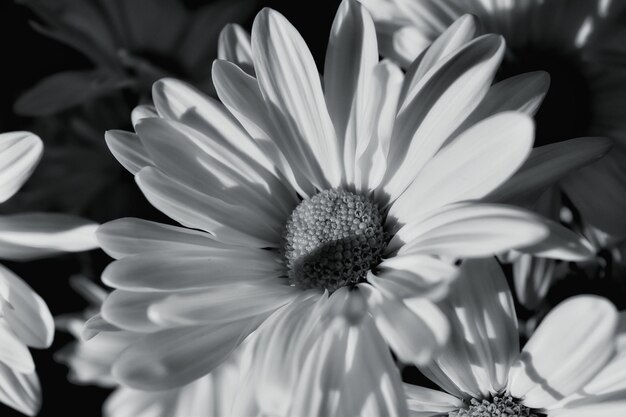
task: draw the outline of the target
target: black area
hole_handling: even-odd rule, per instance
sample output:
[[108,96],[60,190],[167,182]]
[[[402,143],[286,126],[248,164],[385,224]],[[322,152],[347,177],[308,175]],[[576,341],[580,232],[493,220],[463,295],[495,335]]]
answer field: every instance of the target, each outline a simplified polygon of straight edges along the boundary
[[588,136],[592,116],[591,97],[589,81],[581,69],[579,56],[565,54],[557,50],[545,50],[530,48],[528,49],[512,50],[510,54],[505,58],[498,72],[498,78],[503,79],[523,73],[540,70],[547,71],[550,75],[551,81],[549,90],[535,118],[536,124],[535,147],[579,137]]

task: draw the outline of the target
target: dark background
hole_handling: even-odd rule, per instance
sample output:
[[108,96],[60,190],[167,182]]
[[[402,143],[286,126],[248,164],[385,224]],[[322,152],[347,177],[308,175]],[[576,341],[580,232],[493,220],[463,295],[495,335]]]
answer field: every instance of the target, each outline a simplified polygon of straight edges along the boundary
[[[35,31],[29,26],[29,21],[35,17],[28,9],[9,0],[1,0],[0,5],[0,50],[3,58],[0,68],[0,132],[28,129],[30,120],[15,115],[11,109],[18,96],[44,77],[64,70],[90,68],[90,62],[78,52]],[[88,417],[101,415],[101,404],[110,391],[90,386],[79,386],[71,384],[66,380],[67,367],[55,362],[52,357],[54,353],[73,339],[69,334],[58,331],[52,346],[46,350],[32,350],[43,391],[43,404],[39,416],[47,417],[58,416],[83,416]],[[78,312],[87,306],[84,300],[71,289],[68,283],[69,277],[80,270],[80,258],[75,255],[67,255],[50,259],[25,263],[2,262],[19,275],[39,294],[45,299],[53,315]],[[331,24],[340,1],[336,0],[327,0],[316,2],[305,2],[289,0],[259,1],[259,10],[263,7],[271,7],[283,13],[298,29],[309,45],[318,64],[322,66]],[[0,403],[0,417],[23,416]],[[206,0],[184,2],[191,8],[211,2]],[[250,30],[254,13],[243,27]],[[106,260],[105,256],[96,257]]]
[[[0,66],[0,132],[25,129],[29,128],[31,120],[16,116],[12,110],[13,104],[19,95],[44,77],[64,70],[90,68],[90,62],[79,53],[32,30],[28,22],[35,17],[25,8],[16,4],[11,0],[0,0],[0,43],[3,60]],[[39,416],[100,416],[102,401],[109,395],[109,391],[94,387],[73,385],[66,381],[67,368],[53,361],[52,355],[74,338],[62,332],[57,332],[54,343],[48,351],[32,350],[43,389],[43,405]],[[66,255],[50,259],[25,263],[2,262],[19,275],[44,297],[53,315],[80,312],[86,307],[86,302],[69,287],[69,277],[78,273],[87,260],[96,260],[96,271],[100,270],[110,260],[98,250],[89,254]],[[322,67],[331,24],[340,0],[328,0],[313,2],[290,0],[259,0],[257,8],[270,7],[282,12],[300,32],[309,46],[319,67]],[[584,274],[580,273],[556,284],[550,293],[548,305],[554,305],[564,298],[581,293],[593,293],[609,296],[621,309],[626,308],[626,291],[623,283],[609,280],[590,280],[581,278]],[[428,383],[413,370],[409,369],[404,372],[405,379],[411,382]],[[0,404],[0,417],[22,415]],[[185,1],[190,8],[211,2],[211,0]],[[529,314],[520,307],[518,311],[522,319]],[[254,16],[243,25],[249,30]],[[91,279],[98,280],[97,273]]]

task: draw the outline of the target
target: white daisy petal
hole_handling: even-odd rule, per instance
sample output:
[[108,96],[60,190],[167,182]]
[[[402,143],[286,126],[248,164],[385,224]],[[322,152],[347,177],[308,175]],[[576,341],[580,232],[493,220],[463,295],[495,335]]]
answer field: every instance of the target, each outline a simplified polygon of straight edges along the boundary
[[504,47],[502,39],[494,35],[486,35],[472,42],[454,54],[454,56],[432,69],[432,76],[422,78],[407,95],[407,100],[399,111],[394,129],[394,140],[389,155],[388,166],[396,168],[387,172],[384,188],[392,200],[401,194],[417,175],[421,169],[440,148],[449,136],[475,108],[486,93],[502,58]]
[[91,221],[70,215],[51,213],[27,213],[11,215],[0,216],[0,258],[15,260],[23,260],[39,258],[63,252],[78,252],[93,249],[98,246],[95,234],[98,225]]
[[270,117],[280,128],[281,136],[274,139],[280,142],[280,147],[287,158],[310,175],[312,182],[320,188],[336,187],[341,183],[340,154],[333,125],[327,110],[316,65],[304,41],[298,32],[280,13],[266,8],[257,15],[252,28],[252,49],[257,76],[262,93],[268,104]]
[[342,416],[349,415],[386,416],[402,416],[408,413],[404,392],[397,369],[392,362],[387,348],[382,341],[371,318],[365,314],[359,324],[350,325],[344,320],[337,318],[329,323],[322,334],[314,341],[305,360],[301,375],[296,384],[288,415],[309,416]]
[[0,362],[0,403],[3,403],[29,416],[35,416],[39,411],[41,404],[41,387],[36,373],[20,373]]
[[480,204],[466,204],[462,203],[447,206],[426,218],[403,226],[391,240],[388,246],[388,252],[399,250],[398,254],[420,253],[427,254],[435,254],[456,257],[483,257],[539,241],[547,236],[548,230],[539,217],[531,212],[508,206]]
[[96,314],[83,323],[84,325],[79,335],[75,335],[76,337],[80,337],[81,340],[86,341],[90,340],[99,334],[103,332],[115,332],[120,330],[118,327],[108,322],[103,318],[101,314]]
[[118,162],[132,174],[135,175],[144,167],[154,165],[150,159],[145,148],[136,134],[124,131],[110,130],[105,133],[105,140],[109,149]]
[[404,389],[407,397],[408,409],[412,412],[411,416],[416,417],[427,417],[440,415],[463,407],[463,401],[451,395],[444,392],[406,383],[404,383]]
[[625,415],[626,411],[626,398],[623,391],[617,393],[601,395],[577,401],[570,404],[563,408],[548,411],[548,417],[621,417]]
[[524,307],[530,310],[534,310],[545,297],[553,280],[556,261],[551,259],[541,258],[526,254],[522,254],[519,258],[514,261],[513,270],[513,278],[516,294],[519,301]]
[[466,200],[474,200],[482,198],[508,179],[522,164],[531,151],[534,134],[534,126],[531,118],[520,113],[506,112],[491,117],[475,125],[463,133],[425,165],[420,174],[400,197],[391,206],[389,215],[405,225],[424,214],[448,204]]
[[229,323],[205,326],[195,326],[170,329],[147,335],[121,353],[113,366],[112,374],[119,382],[133,388],[149,391],[165,390],[186,384],[210,372],[222,363],[245,337],[253,330],[257,323],[247,319]]
[[210,289],[228,284],[235,285],[258,282],[270,278],[284,275],[284,267],[276,256],[266,250],[245,248],[233,249],[207,249],[173,250],[150,252],[126,257],[108,265],[102,274],[102,282],[116,288],[133,291],[184,291],[198,289]]
[[5,201],[15,194],[23,184],[30,176],[42,156],[43,146],[41,139],[35,135],[29,132],[11,132],[0,134],[0,203]]
[[35,371],[35,365],[31,355],[26,345],[18,337],[7,324],[3,319],[0,323],[0,339],[2,342],[0,345],[0,363],[4,363],[16,372],[25,373],[31,373]]
[[591,163],[605,155],[611,147],[611,141],[604,138],[577,138],[561,142],[534,148],[526,161],[514,176],[485,198],[486,201],[521,205],[528,205],[537,199],[546,188],[564,177],[569,173],[574,172],[584,166]]
[[[464,261],[461,267],[461,274],[451,287],[450,294],[443,303],[451,309],[449,316],[451,331],[451,340],[432,364],[426,367],[426,375],[450,392],[457,395],[469,395],[479,398],[500,392],[506,387],[509,369],[519,353],[517,322],[513,300],[504,275],[500,267],[494,258]],[[440,374],[446,375],[445,379],[440,380]]]
[[106,253],[112,257],[117,259],[136,254],[166,250],[208,249],[216,249],[230,247],[213,239],[211,235],[200,231],[134,218],[123,218],[106,223],[97,229],[96,234],[99,244]]
[[385,292],[390,292],[403,299],[419,296],[424,296],[436,300],[447,294],[448,287],[458,275],[458,270],[454,265],[431,256],[418,254],[411,254],[402,256],[396,256],[389,259],[385,259],[377,266],[375,274],[370,272],[366,281]]
[[582,387],[607,363],[614,351],[614,342],[618,316],[614,306],[605,299],[594,296],[578,296],[567,300],[552,310],[535,332],[524,348],[519,359],[512,367],[509,378],[509,391],[512,396],[523,399],[523,405],[536,408],[546,408]]
[[338,10],[334,20],[326,53],[324,72],[324,88],[325,100],[337,134],[338,144],[343,156],[344,179],[349,185],[354,182],[353,178],[356,148],[359,134],[358,130],[365,105],[366,86],[378,61],[378,52],[375,29],[370,16],[356,0],[343,0]]
[[419,31],[410,26],[404,26],[393,32],[388,46],[386,42],[382,42],[381,49],[383,51],[391,49],[390,53],[383,56],[391,58],[403,68],[408,68],[420,55],[424,51],[431,45],[431,40]]
[[178,402],[180,391],[179,389],[153,392],[137,390],[122,386],[115,390],[105,401],[103,405],[103,417],[166,417],[175,416],[174,412]]
[[413,364],[425,364],[436,356],[447,340],[449,328],[446,318],[434,304],[426,299],[420,298],[412,298],[401,300],[390,294],[384,294],[370,285],[359,285],[359,289],[363,292],[368,304],[368,308],[376,323],[377,327],[394,352],[402,362]]
[[140,333],[149,333],[162,329],[162,326],[154,323],[148,317],[148,310],[149,306],[160,301],[169,295],[167,293],[135,292],[131,292],[120,290],[114,290],[109,295],[104,302],[101,308],[101,316],[108,322],[122,329]]
[[291,287],[283,285],[281,281],[267,282],[234,286],[227,284],[216,286],[207,291],[197,291],[193,293],[181,293],[170,296],[150,306],[148,312],[150,319],[155,322],[165,326],[176,325],[180,326],[227,322],[255,317],[261,318],[287,303],[297,294]]
[[131,113],[131,120],[134,127],[141,119],[148,118],[153,118],[158,117],[158,113],[156,109],[153,105],[139,105],[134,108]]
[[175,181],[153,167],[145,167],[136,177],[137,183],[148,200],[158,209],[173,219],[188,227],[197,228],[209,232],[222,242],[246,246],[273,247],[279,243],[279,232],[268,228],[262,216],[251,207],[241,206],[235,206],[213,197],[209,196]]
[[38,295],[22,280],[4,266],[0,265],[0,280],[5,280],[9,285],[9,292],[7,300],[11,307],[3,309],[2,313],[12,332],[24,343],[29,346],[36,348],[46,348],[50,346],[52,342],[54,334],[54,321],[50,312],[43,299]]
[[226,24],[220,33],[218,41],[218,59],[229,61],[236,65],[250,75],[254,75],[254,67],[252,55],[250,34],[243,29],[239,24]]
[[518,247],[517,250],[521,252],[533,254],[535,256],[572,261],[581,261],[590,259],[594,256],[595,250],[592,244],[582,236],[568,229],[561,224],[543,217],[539,217],[539,219],[549,231],[548,237],[530,246]]
[[280,222],[290,213],[295,203],[295,198],[282,182],[255,160],[251,160],[246,154],[227,145],[223,146],[197,131],[177,122],[154,118],[141,120],[136,127],[139,136],[155,165],[168,176],[192,188],[232,204],[252,205],[268,217],[267,221],[272,220]]

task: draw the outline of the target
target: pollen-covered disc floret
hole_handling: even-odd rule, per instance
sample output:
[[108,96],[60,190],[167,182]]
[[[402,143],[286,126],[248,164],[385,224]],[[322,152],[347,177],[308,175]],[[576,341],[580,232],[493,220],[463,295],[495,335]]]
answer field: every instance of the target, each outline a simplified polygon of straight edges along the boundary
[[301,202],[292,213],[287,222],[284,237],[284,255],[289,271],[289,278],[294,285],[301,288],[316,288],[327,289],[331,292],[343,286],[356,283],[365,279],[368,270],[380,262],[381,255],[387,241],[383,228],[383,217],[377,205],[364,196],[341,190],[325,190],[308,199]]
[[540,417],[529,409],[529,408],[517,403],[509,394],[499,395],[492,397],[491,401],[485,399],[481,401],[476,399],[472,399],[467,409],[456,410],[449,413],[449,417]]

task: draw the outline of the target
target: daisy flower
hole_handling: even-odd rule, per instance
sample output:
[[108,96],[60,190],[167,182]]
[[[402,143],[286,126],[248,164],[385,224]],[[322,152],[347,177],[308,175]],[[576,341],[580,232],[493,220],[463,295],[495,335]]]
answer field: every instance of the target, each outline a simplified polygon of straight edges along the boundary
[[486,32],[503,34],[507,42],[507,51],[500,73],[501,78],[533,70],[544,70],[550,73],[552,86],[537,116],[536,146],[558,142],[577,137],[607,137],[615,140],[615,146],[605,158],[568,176],[561,184],[568,197],[585,220],[611,234],[626,236],[626,221],[622,214],[626,209],[625,170],[622,162],[626,152],[626,123],[621,115],[626,105],[625,72],[618,59],[626,53],[621,42],[620,26],[610,25],[624,11],[622,3],[600,0],[492,1],[480,0],[361,0],[373,14],[381,42],[383,55],[392,57],[406,67],[452,22],[465,13],[472,13],[479,18]]
[[[626,209],[626,171],[622,162],[626,156],[626,125],[620,115],[626,105],[625,72],[614,58],[626,52],[619,43],[619,35],[611,39],[611,17],[621,12],[618,2],[577,0],[573,1],[551,0],[544,1],[494,2],[479,0],[361,0],[374,15],[383,55],[390,57],[407,67],[449,24],[465,13],[472,13],[478,17],[486,32],[502,34],[507,41],[507,51],[498,77],[503,78],[533,70],[544,70],[550,73],[551,87],[544,83],[545,99],[536,116],[537,125],[535,146],[545,161],[553,167],[559,167],[559,156],[565,151],[582,160],[576,166],[562,172],[558,185],[549,190],[506,203],[521,204],[557,221],[563,205],[573,205],[581,220],[614,235],[626,236],[626,223],[622,214]],[[558,261],[552,257],[537,257],[519,255],[514,257],[514,272],[517,297],[528,308],[536,308],[543,300],[553,280]],[[609,153],[607,140],[599,137],[613,138],[615,146]],[[573,224],[579,232],[589,226]],[[562,202],[562,193],[566,194],[568,201]],[[565,257],[558,260],[581,261]]]
[[[521,208],[476,202],[504,182],[523,164],[533,144],[533,120],[519,112],[499,112],[465,129],[462,125],[487,94],[505,49],[502,38],[491,34],[474,39],[464,37],[464,18],[445,33],[407,77],[390,61],[379,62],[374,25],[368,13],[354,0],[341,3],[331,32],[322,83],[309,50],[298,32],[277,12],[266,8],[256,16],[250,37],[232,25],[222,34],[221,56],[229,59],[214,62],[213,79],[221,103],[182,82],[166,78],[153,86],[155,108],[139,107],[133,114],[136,133],[109,131],[106,140],[117,159],[136,176],[136,181],[149,202],[184,227],[126,218],[103,225],[97,235],[104,250],[116,259],[102,274],[103,282],[115,288],[102,305],[102,318],[120,328],[150,333],[120,354],[111,370],[117,381],[138,389],[157,390],[183,385],[212,371],[256,328],[253,376],[262,412],[271,415],[300,415],[313,408],[321,414],[403,415],[404,395],[383,339],[404,363],[427,363],[447,340],[448,327],[444,315],[428,297],[441,297],[456,274],[454,259],[480,256],[540,244],[538,251],[563,246],[575,251],[581,246],[560,234],[546,236],[556,225]],[[336,386],[321,382],[329,378],[344,387],[338,397],[314,390]]]
[[[55,354],[56,360],[69,366],[70,372],[68,379],[73,383],[81,385],[95,385],[105,388],[115,388],[114,393],[105,401],[102,412],[105,417],[155,417],[230,416],[235,394],[234,388],[239,384],[240,367],[248,367],[242,346],[229,359],[208,375],[180,388],[158,392],[142,391],[119,386],[111,374],[111,368],[117,356],[127,347],[141,338],[144,334],[120,329],[103,321],[98,314],[107,292],[86,279],[74,278],[71,282],[73,287],[89,302],[89,306],[83,313],[63,316],[56,319],[57,327],[69,332],[76,337],[76,341],[66,346]],[[109,331],[95,330],[105,328]]]
[[32,23],[36,30],[81,52],[93,63],[94,69],[61,72],[41,81],[19,99],[15,105],[16,113],[32,116],[37,116],[55,113],[123,89],[132,91],[143,97],[148,94],[153,82],[165,76],[173,76],[190,81],[204,90],[211,91],[210,65],[216,54],[216,40],[221,29],[226,23],[244,19],[253,11],[254,0],[245,0],[234,3],[229,0],[221,0],[195,10],[187,10],[181,0],[138,0],[130,1],[108,0],[64,0],[51,2],[46,0],[18,0],[31,9],[41,21]]
[[[35,415],[40,407],[41,393],[34,362],[28,348],[48,348],[52,342],[54,330],[53,319],[45,303],[27,284],[5,267],[0,264],[0,402],[28,415]],[[96,248],[95,224],[66,215],[34,213],[0,216],[0,259],[15,260],[27,260],[66,251],[78,251]],[[0,134],[0,202],[4,202],[14,194],[29,177],[41,156],[43,146],[39,137],[27,132],[12,132]]]
[[539,417],[587,417],[591,416],[618,417],[626,415],[626,375],[623,370],[626,360],[626,314],[619,314],[609,300],[596,296],[577,296],[564,301],[548,314],[520,352],[516,315],[511,293],[498,263],[492,259],[465,261],[461,268],[461,276],[453,285],[444,307],[449,313],[452,335],[450,343],[436,360],[422,368],[423,373],[442,388],[447,393],[412,385],[406,385],[410,409],[418,416],[480,417],[484,416]]

